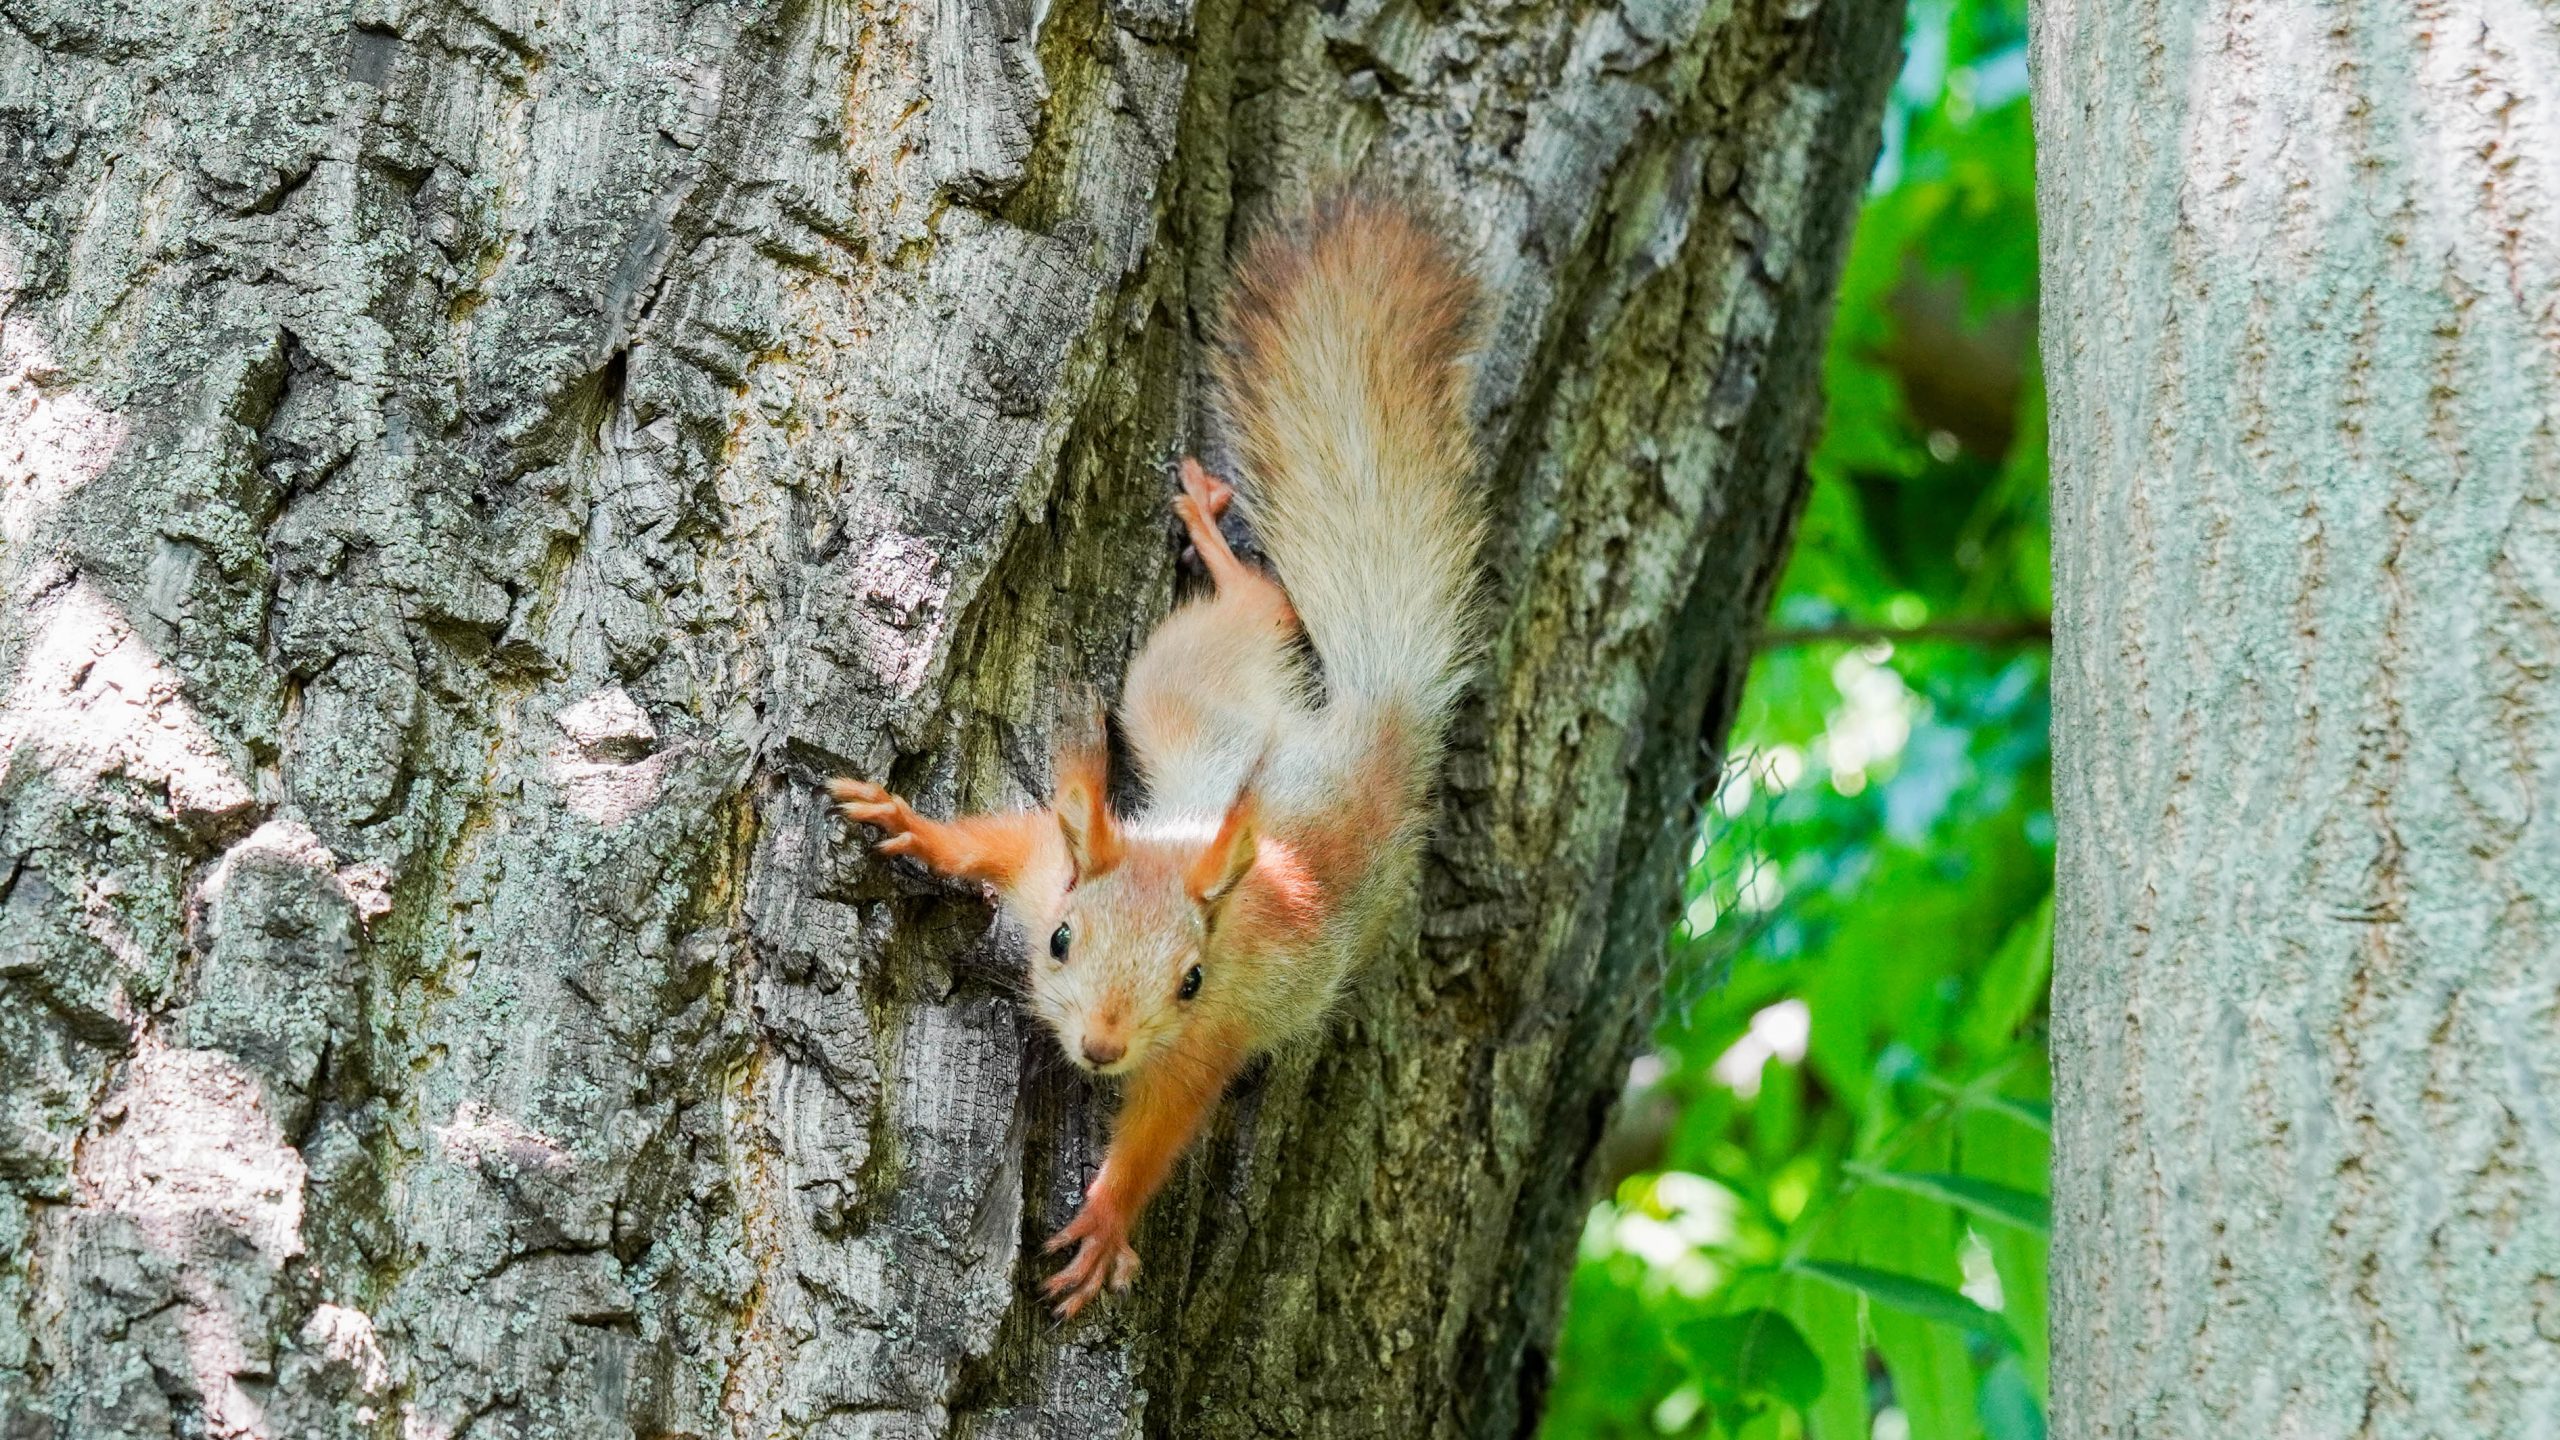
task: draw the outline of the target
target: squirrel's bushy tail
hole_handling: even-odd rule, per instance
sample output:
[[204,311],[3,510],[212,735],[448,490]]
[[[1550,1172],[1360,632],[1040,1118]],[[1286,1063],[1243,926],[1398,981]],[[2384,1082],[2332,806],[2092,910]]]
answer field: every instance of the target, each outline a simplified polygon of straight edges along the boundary
[[1412,719],[1434,727],[1454,701],[1472,634],[1474,563],[1484,522],[1473,482],[1475,454],[1467,407],[1475,284],[1447,246],[1410,212],[1375,198],[1345,194],[1260,237],[1239,266],[1228,310],[1220,377],[1243,470],[1240,503],[1311,638],[1333,700],[1412,709]]

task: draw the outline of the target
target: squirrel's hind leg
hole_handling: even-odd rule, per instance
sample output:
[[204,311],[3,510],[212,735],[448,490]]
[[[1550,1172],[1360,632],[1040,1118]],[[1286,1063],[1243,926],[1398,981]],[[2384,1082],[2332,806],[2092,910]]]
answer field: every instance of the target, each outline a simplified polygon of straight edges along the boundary
[[1231,492],[1192,459],[1183,466],[1185,491],[1174,503],[1216,584],[1216,593],[1181,605],[1159,625],[1131,663],[1120,709],[1121,722],[1156,801],[1174,808],[1222,809],[1285,715],[1302,707],[1307,688],[1295,614],[1277,580],[1235,554],[1215,526]]
[[1217,522],[1233,499],[1233,487],[1206,471],[1196,457],[1185,456],[1181,464],[1182,493],[1172,504],[1222,601],[1233,597],[1257,608],[1274,607],[1289,627],[1294,628],[1297,620],[1282,588],[1268,573],[1244,561],[1230,546]]

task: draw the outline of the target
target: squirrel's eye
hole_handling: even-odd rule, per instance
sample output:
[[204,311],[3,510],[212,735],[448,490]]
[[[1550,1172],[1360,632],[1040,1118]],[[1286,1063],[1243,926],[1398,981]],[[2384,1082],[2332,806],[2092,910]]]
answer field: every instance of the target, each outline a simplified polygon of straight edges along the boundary
[[1062,923],[1055,930],[1049,940],[1049,950],[1054,959],[1063,963],[1068,954],[1072,938],[1070,926]]
[[1188,1001],[1195,997],[1200,989],[1204,978],[1202,968],[1195,963],[1185,974],[1178,995],[1181,1000]]

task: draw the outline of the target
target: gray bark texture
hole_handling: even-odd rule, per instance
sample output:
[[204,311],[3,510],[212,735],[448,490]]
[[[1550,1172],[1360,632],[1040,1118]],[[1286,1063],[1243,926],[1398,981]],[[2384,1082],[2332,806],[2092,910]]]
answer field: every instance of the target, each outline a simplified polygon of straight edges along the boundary
[[[1638,0],[1560,7],[1484,0],[285,0],[0,0],[0,1317],[0,1434],[11,1440],[129,1437],[1512,1435],[1533,1420],[1596,1137],[1647,1022],[1697,784],[1722,733],[1797,501],[1827,293],[1891,66],[1898,8],[1865,0]],[[980,901],[867,855],[812,788],[831,772],[887,779],[938,814],[1042,793],[1052,719],[1116,678],[1176,583],[1169,462],[1205,445],[1204,350],[1231,245],[1335,168],[1428,201],[1477,255],[1494,296],[1479,397],[1499,531],[1488,562],[1496,634],[1456,737],[1420,903],[1328,1040],[1249,1075],[1141,1230],[1142,1283],[1064,1330],[1038,1308],[1036,1241],[1071,1214],[1110,1112],[1014,1007],[1019,948]]]
[[2060,1436],[2547,1436],[2560,1422],[2560,818],[2544,815],[2560,783],[2560,16],[2545,5],[2379,0],[2041,0],[2033,33],[2055,505],[2057,918],[2053,1417]]

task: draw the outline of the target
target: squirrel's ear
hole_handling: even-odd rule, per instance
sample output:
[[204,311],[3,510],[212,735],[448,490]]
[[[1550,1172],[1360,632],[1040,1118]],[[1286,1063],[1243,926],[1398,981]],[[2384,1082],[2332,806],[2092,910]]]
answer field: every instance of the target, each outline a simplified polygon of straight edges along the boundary
[[1122,857],[1122,837],[1107,800],[1107,758],[1104,749],[1099,744],[1078,747],[1061,755],[1053,805],[1077,881],[1098,876],[1114,868]]
[[1228,896],[1254,865],[1258,846],[1259,801],[1255,790],[1248,784],[1231,803],[1215,836],[1194,860],[1185,879],[1189,895],[1202,906],[1213,908]]

